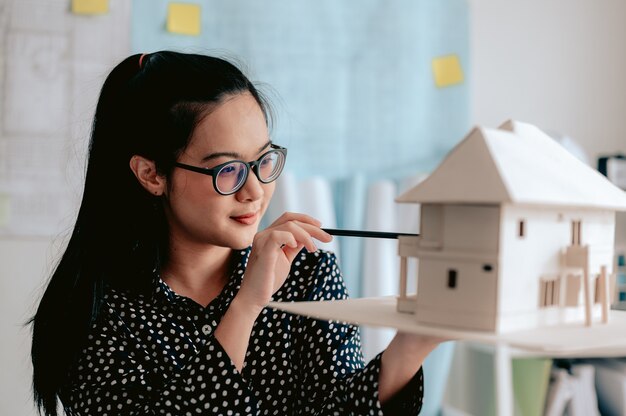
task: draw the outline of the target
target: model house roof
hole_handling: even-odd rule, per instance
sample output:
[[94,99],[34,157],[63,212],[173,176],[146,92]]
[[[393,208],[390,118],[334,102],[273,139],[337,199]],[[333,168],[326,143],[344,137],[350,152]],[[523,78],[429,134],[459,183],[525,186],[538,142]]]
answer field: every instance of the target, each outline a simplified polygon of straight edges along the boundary
[[510,203],[565,206],[618,210],[626,210],[626,193],[614,185],[601,174],[580,161],[555,141],[535,126],[515,121],[508,121],[497,129],[476,127],[454,148],[428,178],[396,199],[400,202],[437,203],[462,203],[491,204]]

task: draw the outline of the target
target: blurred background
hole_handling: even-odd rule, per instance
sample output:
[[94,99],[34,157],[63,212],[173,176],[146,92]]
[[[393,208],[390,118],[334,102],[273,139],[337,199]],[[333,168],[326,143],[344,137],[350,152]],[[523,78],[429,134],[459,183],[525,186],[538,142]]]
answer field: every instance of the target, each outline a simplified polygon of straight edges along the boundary
[[[0,415],[34,415],[30,389],[29,329],[23,325],[33,314],[44,285],[70,233],[81,196],[90,127],[100,87],[109,71],[127,55],[169,49],[222,56],[237,61],[270,99],[277,115],[272,131],[273,141],[289,148],[289,161],[265,220],[265,225],[285,210],[307,212],[320,218],[326,227],[412,232],[418,232],[419,207],[396,207],[393,197],[422,180],[476,124],[494,128],[510,118],[538,125],[592,167],[626,152],[626,2],[619,0],[353,0],[342,1],[236,0],[0,0],[0,334]],[[426,365],[426,414],[460,411],[476,415],[493,413],[493,377],[479,374],[481,359],[489,366],[489,354],[450,344],[437,351]],[[338,238],[326,247],[337,252],[351,297],[398,294],[396,242]],[[386,346],[394,332],[363,328],[364,353],[369,359]],[[548,361],[536,361],[524,366],[519,360],[518,382],[544,380]],[[533,393],[539,402],[517,408],[520,414],[542,414],[544,393]],[[616,241],[623,245],[623,229]]]

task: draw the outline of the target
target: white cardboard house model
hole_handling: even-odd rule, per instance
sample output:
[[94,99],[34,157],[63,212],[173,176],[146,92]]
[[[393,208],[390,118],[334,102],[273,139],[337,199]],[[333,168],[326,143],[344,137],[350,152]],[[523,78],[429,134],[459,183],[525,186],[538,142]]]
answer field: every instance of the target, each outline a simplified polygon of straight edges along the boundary
[[[509,120],[498,129],[475,128],[453,149],[439,166],[426,180],[398,197],[397,202],[421,203],[420,237],[400,237],[399,252],[401,259],[399,312],[415,313],[416,321],[423,324],[501,333],[547,325],[555,325],[578,320],[589,325],[595,320],[607,321],[614,278],[613,256],[615,212],[626,210],[626,194],[600,174],[577,159],[535,126]],[[417,296],[406,296],[407,257],[419,257]]]

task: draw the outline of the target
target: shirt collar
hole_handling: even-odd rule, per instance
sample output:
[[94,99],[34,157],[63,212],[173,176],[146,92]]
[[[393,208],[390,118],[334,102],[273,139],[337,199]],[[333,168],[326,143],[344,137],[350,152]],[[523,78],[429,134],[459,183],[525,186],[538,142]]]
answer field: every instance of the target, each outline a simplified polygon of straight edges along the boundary
[[[232,263],[234,266],[228,281],[223,289],[220,293],[208,306],[216,304],[223,306],[227,306],[230,302],[238,290],[240,286],[243,274],[246,268],[251,248],[250,246],[242,250],[233,250],[232,257]],[[178,294],[167,285],[162,278],[159,270],[155,270],[153,298],[157,300],[161,299],[169,303],[179,302],[188,298]]]

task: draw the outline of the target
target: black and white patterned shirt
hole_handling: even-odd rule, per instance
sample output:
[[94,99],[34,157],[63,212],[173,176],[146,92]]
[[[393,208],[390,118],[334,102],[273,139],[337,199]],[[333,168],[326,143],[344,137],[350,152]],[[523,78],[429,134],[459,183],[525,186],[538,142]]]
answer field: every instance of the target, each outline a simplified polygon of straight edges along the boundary
[[[362,354],[358,327],[332,321],[321,321],[268,308],[264,309],[254,324],[242,371],[238,371],[213,334],[240,286],[250,252],[250,248],[235,254],[236,266],[229,281],[218,296],[206,307],[174,292],[159,278],[152,296],[144,296],[108,289],[100,316],[90,332],[87,343],[69,374],[67,385],[60,397],[69,415],[376,415],[417,415],[421,407],[423,392],[423,374],[421,369],[405,387],[382,407],[378,399],[378,383],[381,353],[365,366]],[[273,296],[273,301],[300,301],[346,299],[347,291],[334,255],[322,250],[312,253],[302,252],[295,259],[286,282]]]

